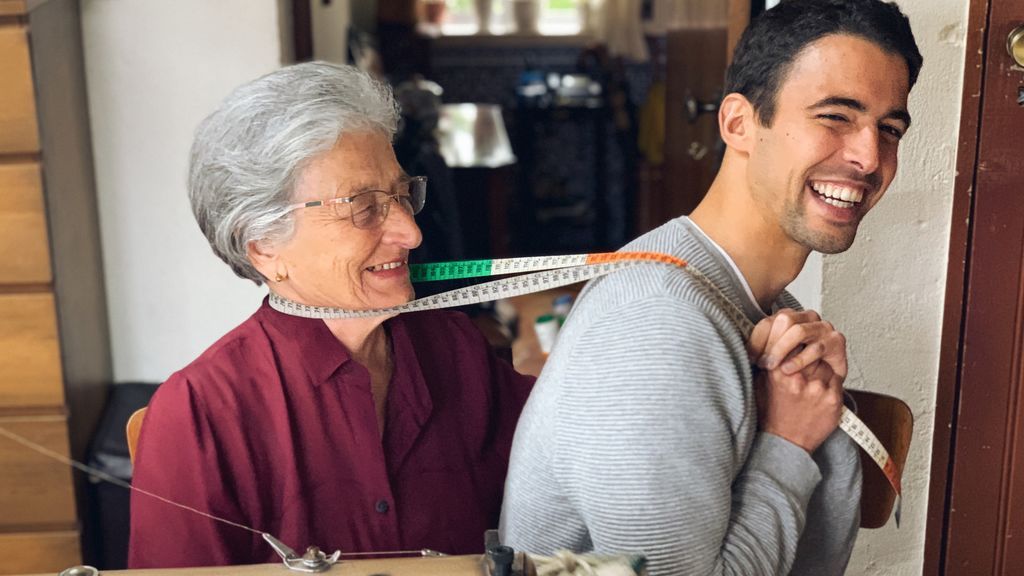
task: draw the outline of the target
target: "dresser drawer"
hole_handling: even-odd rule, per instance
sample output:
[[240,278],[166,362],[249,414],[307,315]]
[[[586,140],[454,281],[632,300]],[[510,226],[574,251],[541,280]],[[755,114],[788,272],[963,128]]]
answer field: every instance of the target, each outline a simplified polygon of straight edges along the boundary
[[0,357],[0,408],[62,407],[64,403],[61,364],[53,295],[47,292],[38,293],[0,294]]
[[50,284],[52,277],[47,229],[40,168],[35,162],[14,164],[0,164],[0,263],[0,284]]
[[[74,529],[77,524],[72,482],[72,472],[69,466],[38,453],[8,438],[0,436],[0,509],[3,513],[0,517],[0,533],[9,531],[32,530]],[[0,427],[64,456],[70,455],[66,419],[62,416],[17,417],[0,417]]]
[[79,536],[77,531],[55,531],[51,532],[0,534],[0,574],[16,574],[41,573],[56,574],[63,569],[81,564]]
[[0,25],[0,106],[0,154],[38,152],[39,142],[27,29],[19,25]]
[[26,13],[26,8],[25,0],[0,0],[0,16],[11,16],[22,15]]

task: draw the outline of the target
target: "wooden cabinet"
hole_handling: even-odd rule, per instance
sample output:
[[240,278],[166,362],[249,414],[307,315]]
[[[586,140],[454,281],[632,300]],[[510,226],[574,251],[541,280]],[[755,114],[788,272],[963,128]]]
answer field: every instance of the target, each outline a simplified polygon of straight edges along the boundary
[[[83,67],[79,6],[75,0],[0,0],[0,427],[59,455],[84,459],[111,381],[111,365]],[[88,559],[90,502],[85,497],[85,479],[64,465],[4,436],[0,441],[0,574],[57,571]]]
[[35,162],[18,162],[13,164],[0,164],[0,264],[0,284],[50,284],[52,277],[40,165]]

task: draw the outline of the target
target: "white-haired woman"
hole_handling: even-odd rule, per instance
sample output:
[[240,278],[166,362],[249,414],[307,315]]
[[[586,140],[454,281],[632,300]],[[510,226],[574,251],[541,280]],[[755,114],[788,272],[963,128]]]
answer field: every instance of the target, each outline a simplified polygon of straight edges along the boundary
[[[497,358],[466,316],[453,312],[425,312],[385,318],[322,320],[293,317],[277,311],[265,302],[256,312],[161,386],[150,404],[139,441],[133,484],[199,510],[272,534],[298,550],[308,545],[353,552],[430,548],[451,554],[481,551],[484,529],[496,527],[513,430],[533,381]],[[406,260],[422,238],[413,217],[424,205],[426,181],[403,173],[390,146],[399,115],[388,89],[352,67],[310,62],[284,68],[236,89],[198,128],[192,150],[189,189],[194,214],[213,251],[241,277],[267,284],[274,293],[296,303],[356,309],[401,305],[413,296]],[[129,566],[158,567],[257,563],[277,560],[273,551],[257,534],[133,493]]]

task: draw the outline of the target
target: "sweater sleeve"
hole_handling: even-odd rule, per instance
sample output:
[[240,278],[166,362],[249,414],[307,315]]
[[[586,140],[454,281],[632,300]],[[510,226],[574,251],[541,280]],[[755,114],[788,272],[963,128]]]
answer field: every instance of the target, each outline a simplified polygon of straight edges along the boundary
[[738,337],[728,334],[693,304],[662,295],[647,297],[595,320],[578,336],[558,373],[562,378],[555,414],[553,470],[568,500],[585,525],[595,552],[641,552],[648,557],[650,575],[786,574],[793,562],[810,499],[821,477],[817,465],[805,451],[775,435],[757,434],[748,452],[740,438],[756,429],[756,413],[745,351]]
[[853,549],[860,521],[860,505],[862,490],[862,473],[858,448],[851,438],[841,430],[836,430],[815,452],[813,456],[821,471],[823,479],[809,502],[807,523],[799,542],[796,560],[790,572],[791,576],[840,576],[844,573]]

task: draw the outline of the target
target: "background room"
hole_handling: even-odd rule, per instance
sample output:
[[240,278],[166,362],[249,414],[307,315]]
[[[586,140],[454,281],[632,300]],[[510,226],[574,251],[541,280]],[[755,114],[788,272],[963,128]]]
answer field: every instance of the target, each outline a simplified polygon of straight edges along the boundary
[[[394,145],[406,172],[430,177],[427,207],[418,219],[426,241],[413,258],[428,261],[609,251],[697,205],[712,178],[721,152],[715,115],[731,47],[749,18],[775,2],[740,0],[159,0],[0,0],[0,42],[31,29],[36,83],[42,82],[45,29],[52,20],[69,29],[58,35],[79,97],[75,106],[60,104],[76,121],[83,207],[62,217],[50,198],[46,205],[52,268],[26,282],[0,275],[0,315],[29,314],[22,304],[2,302],[13,294],[48,295],[49,331],[38,338],[51,364],[25,364],[21,356],[0,359],[0,367],[55,386],[53,394],[41,400],[0,389],[0,419],[27,416],[47,421],[45,436],[74,455],[126,476],[121,413],[146,400],[140,387],[115,406],[116,392],[131,383],[160,383],[254,311],[267,291],[235,276],[211,252],[191,214],[185,189],[189,147],[196,124],[235,86],[290,63],[313,59],[356,63],[390,83],[403,106],[403,127]],[[926,63],[909,102],[915,125],[902,144],[899,173],[886,198],[865,222],[853,250],[837,256],[813,256],[791,289],[807,308],[816,309],[847,334],[853,367],[848,385],[882,392],[904,399],[916,418],[905,474],[902,524],[861,531],[848,574],[933,574],[957,540],[949,522],[950,496],[952,389],[958,369],[968,221],[956,168],[978,148],[977,119],[966,145],[961,112],[979,115],[978,102],[961,98],[983,70],[967,49],[980,50],[984,35],[969,28],[1009,0],[902,0]],[[123,567],[128,496],[75,475],[55,464],[30,459],[0,473],[0,509],[18,506],[17,518],[0,513],[0,573],[55,571],[83,561],[105,568]],[[477,313],[493,341],[508,340],[519,368],[534,371],[543,360],[531,329],[534,318],[551,311],[552,294]],[[47,188],[60,182],[48,172],[56,140],[47,140],[45,92],[36,87],[41,140],[28,149],[5,147],[4,111],[0,110],[0,172],[18,162],[41,163]],[[26,478],[55,477],[49,492],[10,499]],[[0,338],[14,351],[24,337],[13,332]],[[0,53],[0,76],[13,68],[4,59],[15,52]],[[0,439],[0,458],[19,456]],[[0,255],[16,252],[8,247],[0,225]],[[39,554],[19,557],[28,542]],[[974,163],[958,167],[973,175]]]

